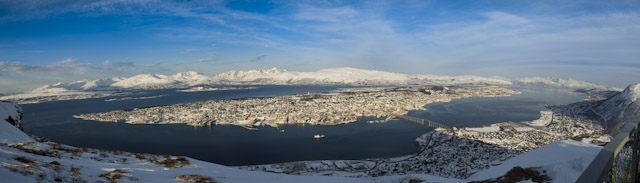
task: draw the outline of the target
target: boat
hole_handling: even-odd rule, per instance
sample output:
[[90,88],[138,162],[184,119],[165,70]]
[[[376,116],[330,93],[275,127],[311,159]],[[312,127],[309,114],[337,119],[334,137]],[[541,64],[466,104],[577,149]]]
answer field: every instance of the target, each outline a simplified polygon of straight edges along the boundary
[[326,137],[324,136],[326,135],[317,134],[313,136],[315,137],[313,138],[318,139]]

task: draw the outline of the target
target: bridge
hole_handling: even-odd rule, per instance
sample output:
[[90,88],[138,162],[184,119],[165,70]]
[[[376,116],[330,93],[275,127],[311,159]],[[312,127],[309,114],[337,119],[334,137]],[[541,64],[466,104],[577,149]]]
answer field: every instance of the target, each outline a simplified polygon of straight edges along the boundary
[[426,124],[429,127],[439,128],[443,128],[449,130],[451,130],[451,127],[426,119],[410,116],[404,115],[400,115],[402,116],[398,116],[398,118],[403,119],[414,122],[424,125]]

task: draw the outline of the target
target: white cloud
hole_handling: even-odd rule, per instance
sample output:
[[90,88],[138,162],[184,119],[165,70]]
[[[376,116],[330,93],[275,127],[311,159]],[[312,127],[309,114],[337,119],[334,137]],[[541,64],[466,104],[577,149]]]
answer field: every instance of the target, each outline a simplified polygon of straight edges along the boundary
[[134,64],[130,61],[126,60],[116,61],[104,61],[101,65],[97,65],[92,63],[78,61],[78,59],[74,58],[69,58],[56,62],[50,65],[35,65],[25,64],[18,62],[0,62],[0,74],[8,72],[23,73],[53,74],[77,74],[100,73],[110,72],[117,71],[128,68],[134,67]]
[[192,48],[190,49],[186,49],[180,52],[180,54],[184,54],[197,50],[197,49]]
[[514,64],[533,63],[538,64],[545,63],[549,64],[558,63],[592,64],[597,63],[620,64],[640,57],[640,52],[631,51],[635,48],[639,48],[640,44],[634,33],[640,33],[640,27],[631,22],[640,22],[639,14],[611,14],[586,15],[578,17],[538,17],[534,16],[524,17],[502,12],[486,14],[487,20],[473,22],[444,24],[427,27],[425,31],[418,35],[422,40],[432,45],[429,52],[444,58],[457,60],[456,64],[473,61],[485,61],[487,66],[499,66],[504,63]]

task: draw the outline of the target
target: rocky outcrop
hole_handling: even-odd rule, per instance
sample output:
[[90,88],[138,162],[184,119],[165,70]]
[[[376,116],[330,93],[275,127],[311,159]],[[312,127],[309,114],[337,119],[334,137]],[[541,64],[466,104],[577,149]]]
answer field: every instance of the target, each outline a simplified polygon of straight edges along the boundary
[[23,116],[22,110],[20,106],[14,103],[0,102],[0,118],[21,130],[24,130],[22,123],[22,114]]

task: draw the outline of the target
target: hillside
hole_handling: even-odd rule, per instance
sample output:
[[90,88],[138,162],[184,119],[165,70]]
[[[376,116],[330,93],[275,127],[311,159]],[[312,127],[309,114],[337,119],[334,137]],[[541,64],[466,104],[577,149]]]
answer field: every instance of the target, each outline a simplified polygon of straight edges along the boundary
[[637,123],[640,118],[640,102],[637,101],[640,96],[640,82],[629,86],[619,93],[605,100],[596,102],[590,106],[600,116],[606,121],[606,125],[612,129],[616,129],[620,128],[623,124],[630,123]]

